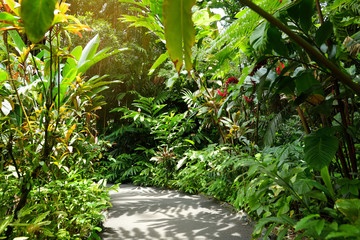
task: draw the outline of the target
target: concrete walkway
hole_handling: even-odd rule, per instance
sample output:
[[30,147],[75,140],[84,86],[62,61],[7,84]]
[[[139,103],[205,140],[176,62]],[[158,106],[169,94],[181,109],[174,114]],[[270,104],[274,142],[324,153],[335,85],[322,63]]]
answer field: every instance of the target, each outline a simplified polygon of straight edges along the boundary
[[113,207],[108,210],[107,218],[104,224],[105,229],[101,236],[103,240],[120,240],[118,239],[131,240],[135,239],[144,240],[152,240],[156,239],[171,240],[210,240],[214,239],[229,240],[250,240],[253,227],[241,215],[232,213],[229,209],[219,205],[219,204],[202,196],[195,196],[184,194],[171,190],[163,190],[147,187],[140,187],[122,184],[118,192],[112,191],[111,195]]

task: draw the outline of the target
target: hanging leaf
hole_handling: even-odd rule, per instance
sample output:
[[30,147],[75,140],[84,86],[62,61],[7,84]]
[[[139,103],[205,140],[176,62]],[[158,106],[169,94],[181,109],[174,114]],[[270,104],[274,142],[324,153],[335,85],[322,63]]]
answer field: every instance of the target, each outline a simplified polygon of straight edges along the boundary
[[323,128],[311,134],[305,138],[305,146],[304,150],[305,152],[305,156],[304,160],[314,169],[320,171],[323,167],[328,167],[330,163],[333,159],[338,148],[338,139],[334,135],[334,129],[330,128]]
[[310,28],[312,24],[312,16],[314,12],[314,1],[312,0],[302,0],[287,10],[290,17],[294,19],[295,21],[299,21],[301,29],[307,32]]
[[288,53],[287,48],[282,38],[282,33],[275,27],[271,25],[268,30],[268,42],[270,43],[270,47],[274,50],[279,54],[283,56],[288,56]]
[[316,32],[315,41],[318,46],[319,46],[327,41],[330,36],[332,35],[333,31],[333,26],[331,22],[330,21],[326,21]]
[[21,17],[24,23],[25,31],[27,36],[31,42],[36,43],[40,41],[44,36],[51,26],[54,17],[54,13],[55,7],[57,0],[23,0],[21,4]]
[[299,3],[300,18],[300,24],[302,28],[305,32],[309,31],[312,25],[312,16],[314,12],[314,1],[312,0],[304,0]]
[[190,71],[192,67],[191,58],[191,48],[195,41],[195,33],[194,26],[192,20],[192,16],[191,7],[195,4],[195,0],[165,0],[163,4],[163,8],[164,28],[165,32],[166,46],[169,52],[170,57],[174,64],[177,71],[180,72],[182,66],[185,59],[185,67],[187,71]]

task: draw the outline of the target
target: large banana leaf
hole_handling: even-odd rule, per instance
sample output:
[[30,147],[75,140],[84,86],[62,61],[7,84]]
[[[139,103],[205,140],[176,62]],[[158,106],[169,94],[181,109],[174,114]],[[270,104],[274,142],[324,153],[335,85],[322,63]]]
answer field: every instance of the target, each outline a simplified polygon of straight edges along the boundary
[[170,57],[175,65],[176,69],[179,73],[183,65],[185,59],[185,66],[186,70],[190,71],[192,67],[191,58],[191,48],[195,41],[195,32],[194,27],[191,16],[192,16],[191,8],[195,4],[195,0],[165,0],[163,4],[163,13],[165,36],[166,42],[166,46],[169,52]]

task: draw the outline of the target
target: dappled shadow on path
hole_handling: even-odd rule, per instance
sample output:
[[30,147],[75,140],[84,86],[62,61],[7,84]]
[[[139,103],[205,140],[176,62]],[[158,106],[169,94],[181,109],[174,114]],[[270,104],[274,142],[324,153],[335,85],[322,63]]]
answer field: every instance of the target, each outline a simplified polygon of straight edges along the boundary
[[250,225],[238,215],[232,213],[227,209],[220,206],[212,200],[207,199],[201,196],[193,196],[180,193],[176,191],[137,187],[130,185],[120,185],[119,192],[111,193],[113,207],[108,210],[108,219],[104,224],[105,230],[101,235],[103,240],[122,239],[169,239],[180,240],[193,239],[197,240],[204,239],[208,240],[215,239],[222,239],[226,240],[237,239],[242,239],[246,240],[251,239],[252,226]]

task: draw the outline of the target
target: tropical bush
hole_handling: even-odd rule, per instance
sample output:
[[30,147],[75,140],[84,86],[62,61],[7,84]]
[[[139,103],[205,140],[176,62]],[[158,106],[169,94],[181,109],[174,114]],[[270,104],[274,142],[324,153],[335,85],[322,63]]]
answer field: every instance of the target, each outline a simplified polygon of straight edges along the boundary
[[[253,237],[287,239],[359,239],[360,212],[359,147],[360,63],[359,4],[356,0],[249,1],[141,0],[108,1],[111,6],[132,6],[126,11],[116,9],[117,16],[109,21],[91,18],[109,11],[108,5],[89,1],[99,11],[91,13],[84,9],[78,19],[68,14],[69,6],[63,1],[20,1],[5,0],[1,2],[0,79],[0,173],[1,207],[0,238],[24,237],[41,239],[54,238],[65,239],[96,238],[102,218],[101,211],[109,205],[102,177],[114,182],[127,182],[173,188],[193,194],[204,193],[231,204],[237,209],[245,210],[256,222]],[[90,22],[94,29],[90,41],[71,38],[68,34],[90,29],[78,20]],[[96,70],[88,71],[95,64],[112,55],[121,68],[110,64],[98,65]],[[127,81],[115,87],[105,77],[96,74],[108,71],[112,78]],[[102,92],[112,101],[112,117],[107,117]],[[101,37],[115,48],[99,46]],[[126,46],[130,55],[116,55]],[[102,140],[96,125],[108,134]],[[121,39],[137,40],[132,44],[122,44]],[[85,3],[73,0],[74,6],[83,7]],[[126,26],[126,31],[118,31],[118,26]],[[104,118],[97,122],[100,109]],[[137,28],[130,31],[127,24]],[[71,46],[71,42],[77,42],[79,46]],[[118,16],[123,21],[117,25]],[[216,14],[220,8],[224,14]]]
[[89,28],[73,16],[68,14],[69,6],[65,1],[50,1],[44,2],[24,0],[20,3],[8,0],[1,3],[1,38],[0,43],[2,55],[0,66],[0,125],[1,130],[0,151],[1,157],[0,200],[1,204],[0,219],[0,239],[14,239],[18,237],[25,239],[82,239],[96,234],[103,219],[102,210],[109,207],[108,190],[104,188],[106,182],[94,182],[96,166],[102,158],[102,153],[109,147],[109,143],[99,139],[95,126],[96,112],[104,103],[100,94],[109,83],[99,76],[86,77],[85,72],[94,64],[118,51],[109,52],[109,47],[98,52],[99,36],[95,36],[83,49],[80,45],[74,48],[63,47],[62,37],[69,33],[78,33]]
[[[231,203],[238,209],[245,209],[257,222],[253,235],[258,238],[266,227],[265,236],[277,235],[277,239],[289,238],[334,239],[358,239],[359,214],[359,140],[357,136],[359,121],[359,36],[358,20],[359,14],[357,1],[254,1],[242,0],[222,3],[215,1],[186,1],[181,5],[175,1],[125,1],[135,3],[139,16],[123,16],[124,20],[138,27],[145,27],[161,40],[166,40],[167,53],[161,54],[149,73],[169,59],[174,63],[174,69],[166,68],[167,84],[191,78],[196,85],[183,86],[182,97],[188,108],[183,114],[194,122],[188,135],[173,134],[178,140],[168,142],[156,141],[161,133],[166,139],[166,131],[155,131],[152,139],[158,147],[146,148],[158,164],[136,160],[138,155],[134,150],[132,158],[133,166],[138,162],[141,166],[131,180],[139,184],[149,184],[174,188],[191,193],[202,192]],[[174,152],[176,143],[191,142],[191,148]],[[163,126],[164,117],[156,117],[151,122],[150,132],[157,125]],[[211,11],[220,5],[229,15],[222,18]],[[176,112],[166,116],[166,123],[176,121],[183,125]],[[131,116],[136,122],[135,115],[139,120],[141,114],[134,111]],[[216,25],[219,20],[225,20],[220,31]],[[174,29],[182,29],[181,33],[174,34]],[[177,14],[181,14],[183,21],[178,21]],[[178,74],[178,79],[174,80],[171,74]]]

